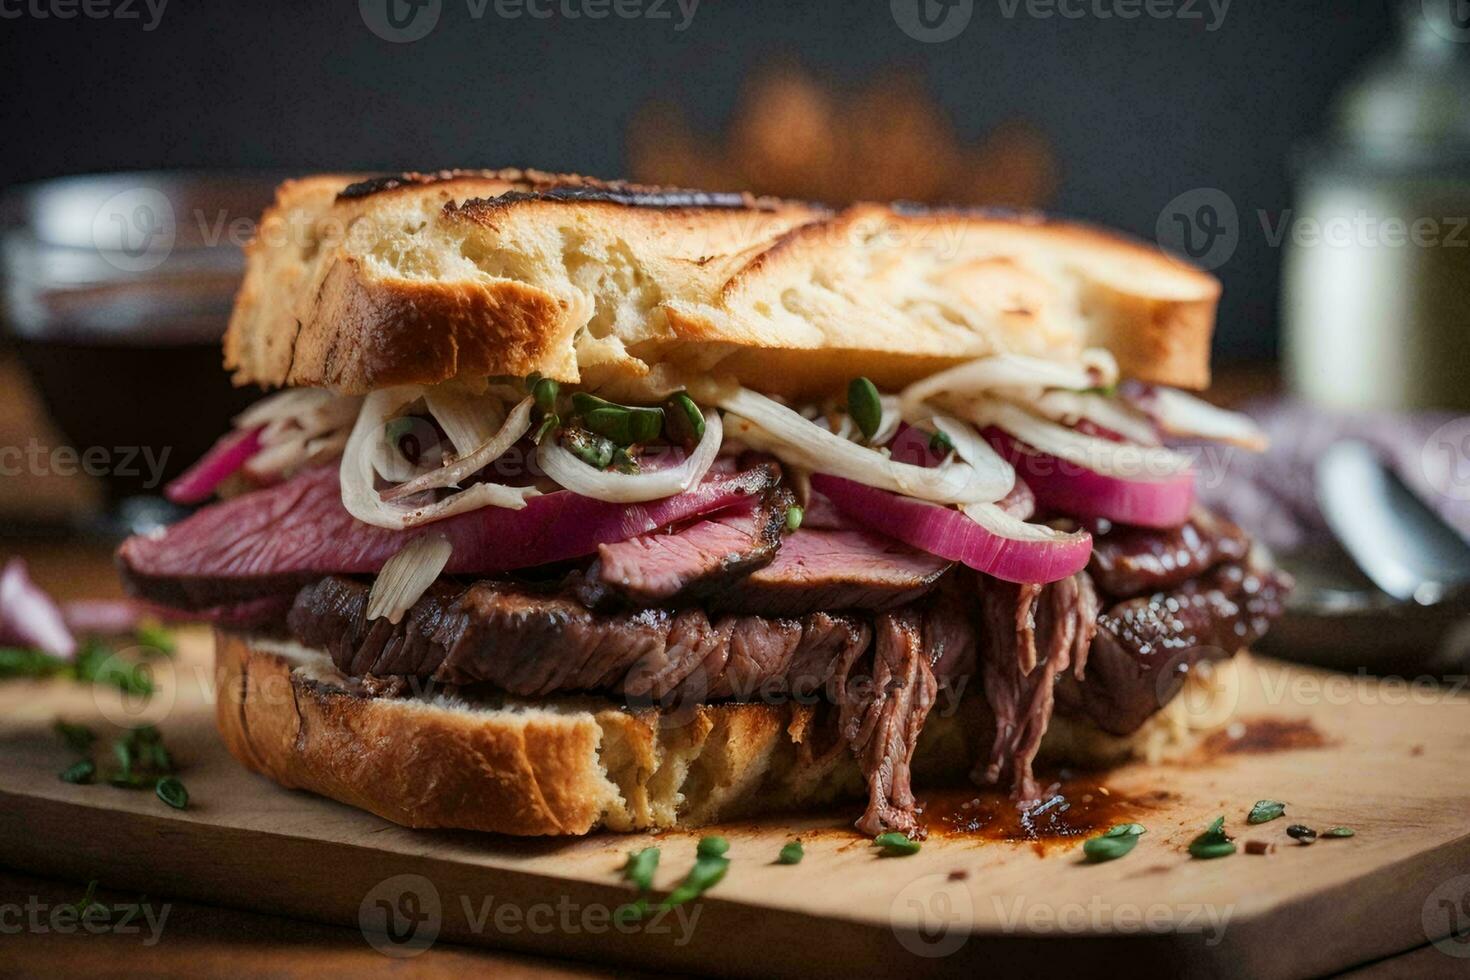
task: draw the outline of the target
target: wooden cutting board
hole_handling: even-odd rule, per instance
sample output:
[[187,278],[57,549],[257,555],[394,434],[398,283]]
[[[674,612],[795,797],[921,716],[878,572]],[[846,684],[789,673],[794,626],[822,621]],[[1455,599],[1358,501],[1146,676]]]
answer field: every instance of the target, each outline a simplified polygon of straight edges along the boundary
[[[1126,767],[1099,778],[1149,830],[1133,853],[1109,864],[1085,864],[1076,840],[1052,845],[937,836],[911,857],[883,858],[847,828],[857,808],[720,828],[732,843],[730,874],[701,902],[627,933],[610,923],[610,911],[631,898],[616,872],[629,848],[661,846],[658,888],[671,888],[692,862],[697,834],[603,835],[571,840],[520,840],[468,833],[410,831],[336,803],[280,788],[234,764],[213,732],[213,679],[207,633],[181,630],[181,652],[158,671],[159,692],[141,716],[110,693],[64,682],[7,682],[0,696],[0,863],[38,873],[369,928],[371,941],[400,956],[436,938],[588,959],[720,974],[845,975],[858,971],[973,975],[994,966],[1087,975],[1156,969],[1195,975],[1296,976],[1336,971],[1433,942],[1467,955],[1470,945],[1443,937],[1470,926],[1470,699],[1461,693],[1325,674],[1256,659],[1240,694],[1246,736],[1185,764]],[[57,717],[96,725],[155,719],[179,762],[193,802],[187,812],[168,809],[149,792],[65,784],[56,776],[73,758],[50,729]],[[1274,841],[1276,853],[1192,861],[1185,848],[1210,820],[1222,813],[1238,839]],[[1291,823],[1355,827],[1356,837],[1298,846],[1284,832]],[[1289,800],[1288,818],[1248,829],[1244,814],[1257,799]],[[773,863],[782,844],[797,834],[806,840],[806,858],[796,867]],[[1434,949],[1440,964],[1464,971],[1470,963]],[[401,946],[380,934],[390,908]]]

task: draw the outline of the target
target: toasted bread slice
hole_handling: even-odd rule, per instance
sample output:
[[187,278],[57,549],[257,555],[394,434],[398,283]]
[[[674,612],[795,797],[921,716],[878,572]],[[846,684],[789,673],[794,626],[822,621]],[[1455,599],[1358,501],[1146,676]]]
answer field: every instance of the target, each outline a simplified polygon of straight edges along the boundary
[[1091,228],[1026,214],[928,211],[898,206],[859,205],[835,214],[818,206],[742,195],[675,191],[530,171],[416,173],[361,182],[340,174],[284,183],[248,250],[247,270],[225,341],[226,363],[239,384],[320,386],[355,394],[398,383],[435,383],[459,376],[543,374],[565,381],[617,388],[671,367],[687,375],[728,375],[767,391],[792,395],[818,392],[861,372],[883,385],[900,385],[962,360],[1007,350],[1063,358],[1092,345],[1110,349],[1128,376],[1185,387],[1207,385],[1209,342],[1220,285],[1213,278],[1149,246]]
[[[692,826],[863,796],[864,784],[853,758],[808,706],[787,703],[696,705],[670,711],[632,710],[598,697],[559,697],[529,701],[442,693],[397,698],[373,697],[334,669],[327,655],[217,630],[218,726],[229,751],[243,764],[287,787],[307,789],[413,828],[458,828],[521,835],[577,835],[599,828],[623,831]],[[1186,753],[1203,729],[1225,724],[1233,699],[1221,696],[1221,711],[1198,711],[1235,671],[1233,660],[1215,670],[1213,686],[1188,690],[1127,739],[1109,736],[1082,720],[1054,718],[1042,755],[1071,766],[1114,764],[1135,757],[1156,761]],[[925,724],[914,763],[915,780],[926,787],[963,779],[975,759],[984,757],[993,724],[980,697],[968,697],[954,710],[934,712]],[[1193,673],[1187,685],[1206,683]]]

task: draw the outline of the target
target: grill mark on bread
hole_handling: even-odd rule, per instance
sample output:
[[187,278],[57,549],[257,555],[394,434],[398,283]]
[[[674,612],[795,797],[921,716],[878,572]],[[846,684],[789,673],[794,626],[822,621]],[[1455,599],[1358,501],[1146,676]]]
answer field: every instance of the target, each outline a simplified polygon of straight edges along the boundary
[[464,180],[505,182],[513,188],[492,198],[471,199],[456,207],[451,201],[445,212],[466,211],[471,216],[481,208],[502,207],[534,201],[573,203],[609,203],[623,206],[670,210],[703,210],[726,209],[774,211],[783,203],[773,198],[759,198],[746,192],[715,192],[649,185],[617,180],[609,181],[579,175],[550,173],[531,170],[505,169],[501,170],[442,170],[429,173],[409,172],[377,176],[348,185],[336,196],[338,201],[361,200],[378,194]]

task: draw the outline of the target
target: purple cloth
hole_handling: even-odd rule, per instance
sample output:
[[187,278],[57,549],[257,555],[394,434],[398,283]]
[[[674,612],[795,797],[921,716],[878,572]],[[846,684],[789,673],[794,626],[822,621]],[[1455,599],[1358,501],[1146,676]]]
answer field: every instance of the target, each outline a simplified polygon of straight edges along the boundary
[[[1317,507],[1314,485],[1314,463],[1332,443],[1348,437],[1374,445],[1411,489],[1470,543],[1470,484],[1464,477],[1470,470],[1470,420],[1447,412],[1404,415],[1385,413],[1337,413],[1287,400],[1249,402],[1242,409],[1259,423],[1272,440],[1268,451],[1258,455],[1227,447],[1206,447],[1200,466],[1199,494],[1202,500],[1246,528],[1272,549],[1285,554],[1329,540],[1332,535]],[[1456,446],[1429,441],[1443,426],[1455,421]]]

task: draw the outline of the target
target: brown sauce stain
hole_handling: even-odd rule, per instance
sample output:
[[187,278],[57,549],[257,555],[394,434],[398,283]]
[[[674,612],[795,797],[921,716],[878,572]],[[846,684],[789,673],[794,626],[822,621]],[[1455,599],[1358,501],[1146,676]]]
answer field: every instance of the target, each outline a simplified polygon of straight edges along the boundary
[[1120,794],[1095,779],[1064,779],[1045,788],[1040,800],[1021,807],[1004,790],[955,789],[928,794],[921,816],[930,837],[946,839],[966,839],[1030,843],[1037,854],[1043,854],[1053,847],[1095,835],[1116,824],[1131,822],[1172,798],[1166,790],[1155,790],[1139,795]]
[[1327,738],[1307,719],[1258,718],[1233,722],[1225,728],[1208,736],[1201,745],[1199,754],[1207,758],[1238,754],[1261,754],[1286,751],[1321,748],[1330,744]]

